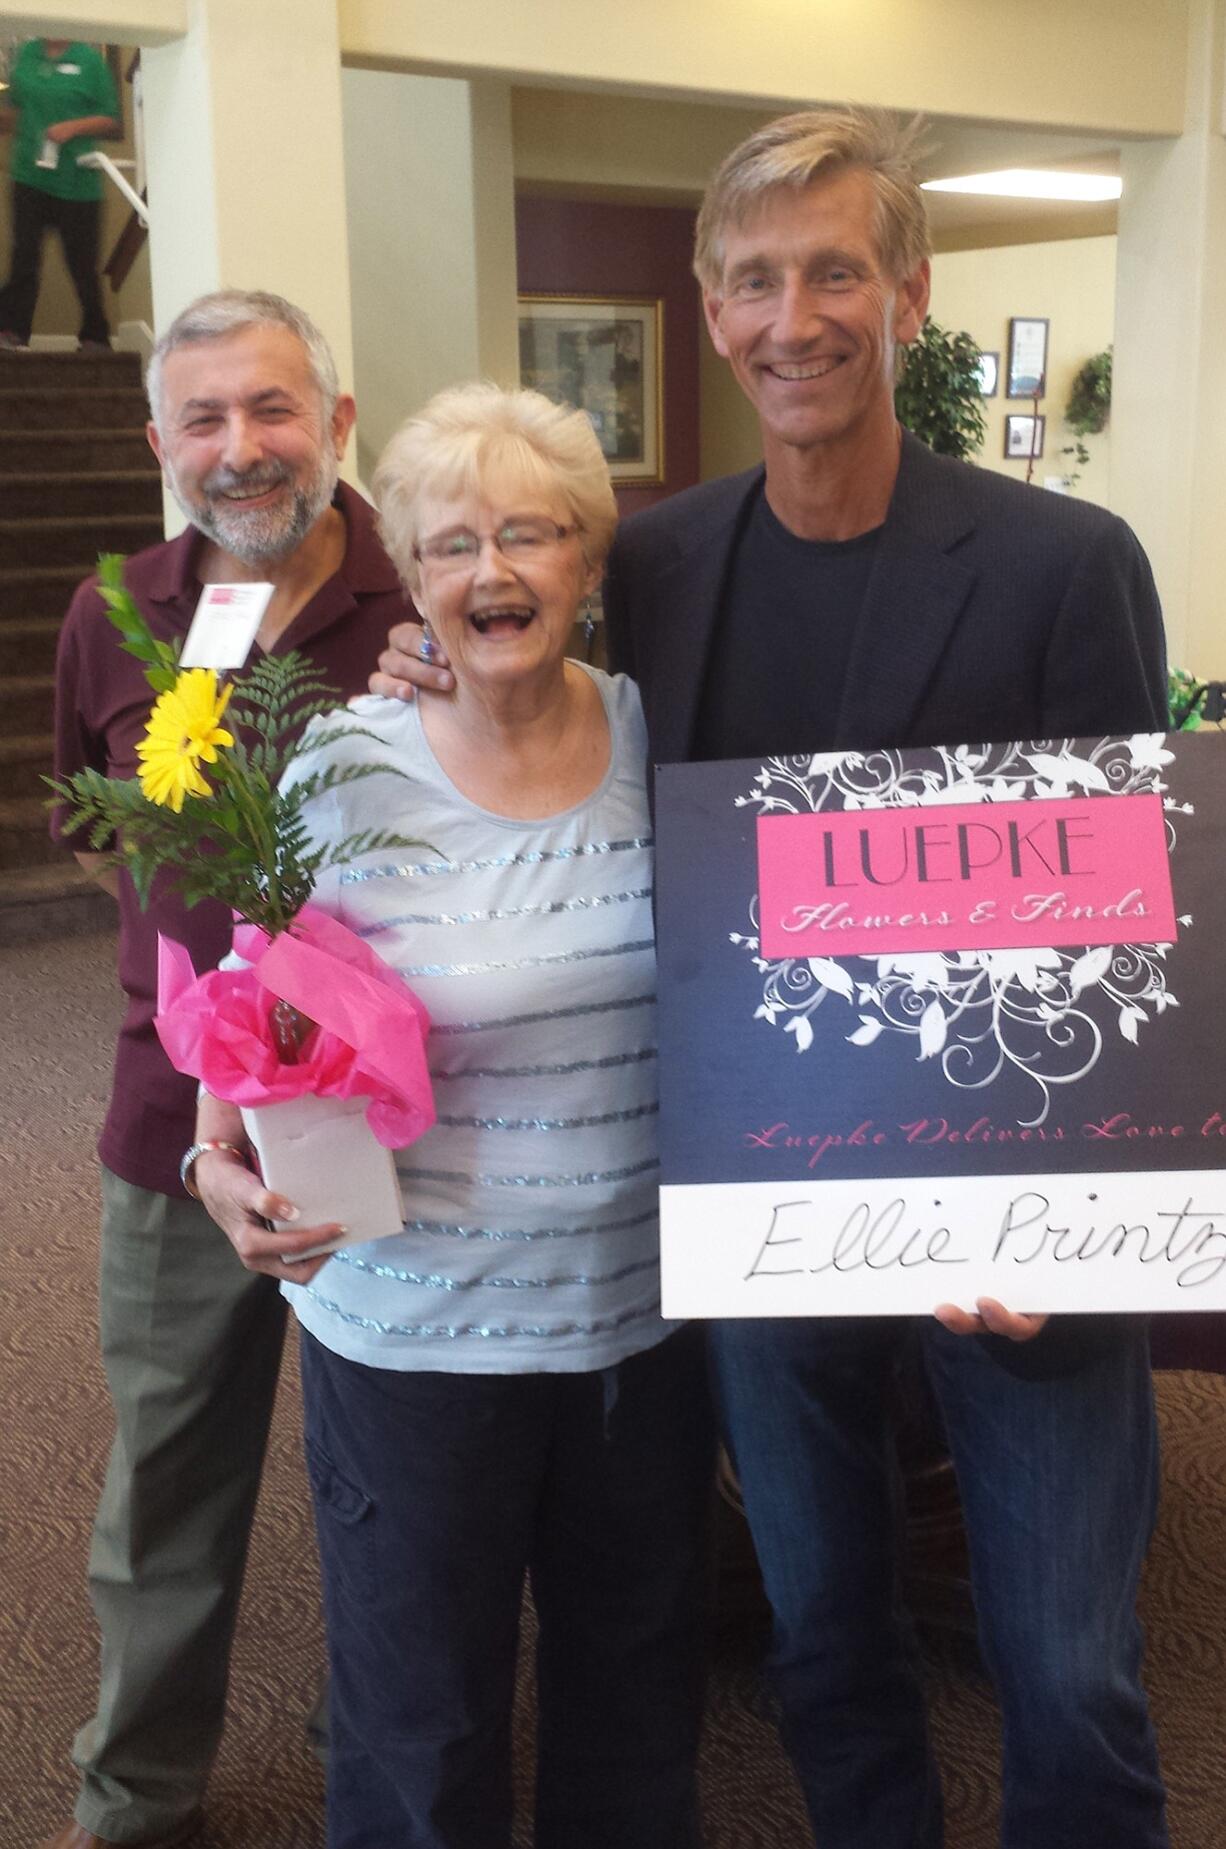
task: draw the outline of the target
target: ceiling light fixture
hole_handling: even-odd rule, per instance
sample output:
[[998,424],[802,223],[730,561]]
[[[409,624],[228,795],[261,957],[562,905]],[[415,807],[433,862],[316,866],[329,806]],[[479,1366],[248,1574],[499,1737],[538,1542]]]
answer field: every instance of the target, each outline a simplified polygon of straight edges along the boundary
[[923,182],[923,190],[1071,202],[1104,202],[1118,199],[1122,191],[1122,180],[1114,175],[1043,170],[1011,169]]

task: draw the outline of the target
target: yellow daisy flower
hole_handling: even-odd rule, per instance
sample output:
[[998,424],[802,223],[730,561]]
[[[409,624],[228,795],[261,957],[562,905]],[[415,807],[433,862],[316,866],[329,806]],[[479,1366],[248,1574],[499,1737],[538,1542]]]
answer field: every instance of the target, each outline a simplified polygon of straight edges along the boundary
[[147,722],[145,737],[135,746],[141,765],[138,773],[143,793],[150,802],[181,811],[185,795],[208,796],[212,788],[199,771],[199,764],[216,762],[218,747],[233,745],[233,736],[219,725],[232,692],[229,685],[219,694],[216,674],[213,669],[194,668],[180,671],[174,687],[159,696]]

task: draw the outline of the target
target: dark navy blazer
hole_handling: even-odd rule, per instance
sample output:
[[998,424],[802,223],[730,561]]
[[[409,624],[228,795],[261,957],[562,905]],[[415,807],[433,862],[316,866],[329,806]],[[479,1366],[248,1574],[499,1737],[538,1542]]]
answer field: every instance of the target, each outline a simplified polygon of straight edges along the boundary
[[[900,467],[855,637],[834,736],[810,740],[813,749],[968,743],[1166,729],[1166,668],[1161,616],[1151,571],[1138,542],[1124,522],[1099,507],[1027,486],[996,473],[936,455],[904,433]],[[633,675],[642,691],[653,762],[685,761],[690,754],[703,678],[734,545],[763,479],[761,467],[681,493],[625,521],[610,557],[604,597],[610,666]]]

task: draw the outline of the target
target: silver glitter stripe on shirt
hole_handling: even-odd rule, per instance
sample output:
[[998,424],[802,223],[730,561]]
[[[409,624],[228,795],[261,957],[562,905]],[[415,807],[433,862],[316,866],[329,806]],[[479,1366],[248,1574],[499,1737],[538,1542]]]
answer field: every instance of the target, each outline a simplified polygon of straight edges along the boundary
[[658,1257],[630,1263],[605,1274],[561,1274],[545,1278],[492,1276],[484,1275],[468,1279],[455,1279],[442,1274],[416,1273],[395,1266],[371,1263],[349,1254],[337,1254],[342,1260],[363,1273],[410,1286],[455,1292],[486,1288],[505,1290],[548,1290],[563,1286],[595,1287],[618,1283],[634,1275],[658,1269]]
[[[531,1242],[541,1240],[553,1241],[589,1235],[601,1236],[629,1230],[654,1222],[658,1217],[658,1208],[653,1206],[647,1210],[631,1217],[595,1225],[572,1225],[531,1228],[498,1228],[476,1227],[422,1220],[406,1221],[403,1229],[406,1234],[496,1242]],[[337,1253],[335,1257],[344,1260],[344,1253]]]
[[654,1157],[639,1163],[607,1171],[600,1171],[574,1175],[495,1175],[412,1167],[405,1173],[408,1181],[428,1180],[459,1188],[466,1188],[473,1185],[489,1187],[557,1188],[596,1185],[629,1178],[659,1168],[659,1159]]
[[460,1079],[499,1079],[564,1076],[580,1072],[603,1070],[656,1059],[658,1055],[655,1046],[606,1056],[592,1060],[581,1060],[558,1064],[495,1068],[459,1068],[431,1071],[432,1083]]
[[439,1115],[436,1120],[439,1125],[454,1128],[467,1128],[492,1131],[562,1131],[634,1121],[643,1117],[658,1114],[659,1106],[655,1101],[638,1106],[604,1114],[557,1119],[518,1119]]
[[572,1007],[532,1012],[513,1016],[497,1017],[484,1021],[444,1024],[433,1023],[430,1030],[432,1038],[492,1030],[584,1016],[655,1004],[655,991],[636,996],[613,999],[607,1001],[581,1004]]
[[361,927],[357,934],[365,938],[373,937],[382,931],[411,926],[456,926],[479,922],[500,921],[524,917],[541,917],[601,907],[624,902],[635,902],[652,897],[652,888],[637,889],[522,907],[454,913],[410,913],[398,914]]
[[536,1325],[489,1325],[465,1324],[450,1326],[393,1323],[345,1311],[336,1303],[309,1286],[302,1286],[303,1291],[324,1310],[348,1324],[385,1336],[451,1340],[469,1338],[505,1340],[520,1338],[572,1338],[610,1332],[659,1313],[658,1297],[647,1305],[626,1311],[615,1317],[594,1319],[587,1322],[572,1322],[551,1327]]
[[501,972],[575,964],[597,959],[635,954],[654,950],[654,939],[646,938],[612,945],[509,960],[476,963],[434,964],[407,966],[396,965],[399,974],[407,980],[431,977],[467,977]]
[[622,840],[587,843],[570,847],[468,861],[409,863],[366,868],[346,867],[340,871],[339,885],[359,883],[377,879],[430,877],[460,873],[481,872],[519,866],[532,866],[596,855],[644,849],[653,846],[653,835]]

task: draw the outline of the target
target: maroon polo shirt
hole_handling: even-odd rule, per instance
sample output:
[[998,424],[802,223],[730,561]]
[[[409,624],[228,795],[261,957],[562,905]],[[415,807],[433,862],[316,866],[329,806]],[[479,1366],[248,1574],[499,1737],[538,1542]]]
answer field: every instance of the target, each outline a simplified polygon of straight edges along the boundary
[[[129,1183],[164,1194],[182,1195],[177,1165],[195,1130],[196,1081],[171,1068],[154,1030],[158,933],[186,945],[198,972],[214,967],[229,948],[232,922],[226,908],[209,901],[189,909],[157,883],[147,911],[141,910],[128,874],[120,872],[118,974],[128,1000],[116,1050],[111,1100],[97,1151],[105,1166]],[[139,661],[123,651],[92,577],[77,589],[61,629],[57,662],[55,770],[60,778],[89,767],[109,776],[134,777],[138,767],[136,752],[154,698]],[[276,642],[273,654],[301,650],[346,698],[365,691],[390,627],[412,610],[375,532],[373,512],[363,498],[342,484],[337,497],[349,534],[341,569],[325,583]],[[201,535],[190,527],[180,538],[147,549],[127,560],[126,582],[155,636],[166,640],[185,636],[202,589],[194,570]],[[52,837],[71,848],[88,848],[85,833],[63,836],[63,812],[52,817]]]

